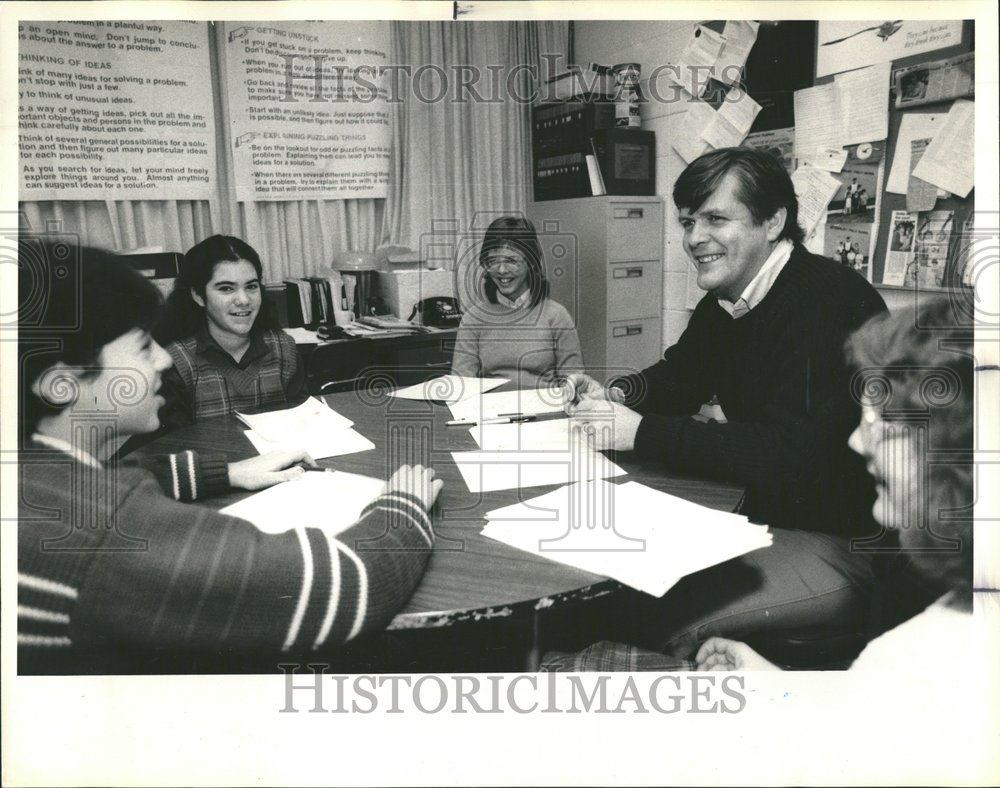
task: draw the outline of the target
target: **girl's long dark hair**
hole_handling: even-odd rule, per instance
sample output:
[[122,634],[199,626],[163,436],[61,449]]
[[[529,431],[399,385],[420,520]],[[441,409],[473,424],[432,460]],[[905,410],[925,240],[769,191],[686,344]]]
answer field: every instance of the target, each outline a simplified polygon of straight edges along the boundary
[[[193,246],[182,258],[179,274],[161,317],[153,331],[154,338],[162,345],[192,336],[205,322],[204,308],[198,305],[191,296],[192,289],[204,298],[207,283],[211,280],[216,264],[222,262],[236,262],[244,260],[252,264],[259,279],[262,279],[262,264],[259,256],[251,246],[242,240],[232,236],[214,235]],[[278,328],[278,322],[261,283],[261,306],[251,331],[259,331],[271,328]]]
[[[497,248],[508,247],[518,250],[526,261],[528,268],[527,279],[528,289],[531,294],[530,307],[534,307],[549,295],[549,286],[544,272],[543,257],[535,228],[532,222],[526,218],[513,216],[503,216],[491,222],[485,234],[478,261],[485,271],[485,263],[489,253]],[[497,303],[497,287],[490,277],[486,275],[483,286],[487,299],[490,303]]]

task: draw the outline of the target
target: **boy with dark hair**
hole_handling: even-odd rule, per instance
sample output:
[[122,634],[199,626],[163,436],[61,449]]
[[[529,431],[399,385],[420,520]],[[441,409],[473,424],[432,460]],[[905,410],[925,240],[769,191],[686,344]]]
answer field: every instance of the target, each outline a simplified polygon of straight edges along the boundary
[[[209,509],[180,503],[234,486],[258,489],[304,472],[293,463],[316,464],[304,453],[282,452],[233,463],[187,451],[161,462],[159,480],[141,467],[104,465],[105,454],[114,438],[156,430],[161,399],[156,393],[171,357],[147,333],[160,301],[154,288],[122,261],[96,249],[69,250],[44,242],[19,244],[21,402],[22,423],[18,549],[18,655],[20,672],[80,672],[91,659],[99,671],[120,655],[206,653],[232,657],[324,651],[385,626],[419,583],[434,539],[428,514],[442,485],[429,468],[402,466],[356,524],[335,538],[311,527],[268,536],[246,522]],[[358,544],[377,539],[377,549],[361,550]]]
[[[686,578],[663,599],[649,605],[646,642],[679,657],[691,658],[698,643],[708,635],[804,627],[862,630],[873,580],[869,557],[851,550],[851,539],[878,532],[871,516],[872,486],[861,460],[847,448],[847,439],[859,417],[842,351],[844,340],[868,318],[886,309],[878,292],[855,272],[805,250],[797,221],[798,205],[792,182],[781,164],[766,152],[731,147],[710,152],[692,162],[678,178],[673,192],[685,248],[706,296],[699,302],[684,333],[656,365],[605,388],[588,376],[569,376],[566,410],[591,431],[611,420],[614,436],[603,447],[634,451],[672,471],[735,482],[747,488],[743,513],[773,528],[773,546]],[[715,394],[728,423],[702,423],[689,417]]]

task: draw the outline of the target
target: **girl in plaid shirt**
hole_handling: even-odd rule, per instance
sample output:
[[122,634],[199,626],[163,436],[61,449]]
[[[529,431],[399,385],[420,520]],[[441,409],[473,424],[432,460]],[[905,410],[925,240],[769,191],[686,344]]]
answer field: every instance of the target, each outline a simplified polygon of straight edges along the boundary
[[297,354],[294,341],[278,328],[263,298],[261,261],[255,250],[239,238],[215,235],[195,245],[185,254],[174,290],[168,301],[164,319],[154,333],[171,357],[174,366],[163,374],[164,407],[160,415],[164,429],[237,412],[286,408],[305,399],[305,369]]
[[72,275],[65,274],[67,254],[42,241],[30,249],[21,242],[20,287],[26,296],[43,283],[45,299],[24,299],[19,334],[21,365],[20,408],[22,428],[18,537],[18,666],[21,673],[79,672],[81,665],[132,655],[210,654],[234,661],[249,656],[321,655],[364,634],[382,629],[409,597],[423,573],[434,539],[428,512],[443,485],[429,468],[403,466],[391,477],[384,494],[370,504],[351,528],[335,536],[316,528],[296,528],[281,534],[265,534],[246,521],[183,502],[234,486],[255,490],[304,472],[292,463],[316,464],[304,453],[275,453],[232,464],[186,451],[168,458],[159,477],[131,464],[105,464],[105,455],[116,434],[139,434],[157,429],[161,378],[172,360],[145,329],[158,307],[158,294],[148,282],[112,255],[91,249],[71,249]]

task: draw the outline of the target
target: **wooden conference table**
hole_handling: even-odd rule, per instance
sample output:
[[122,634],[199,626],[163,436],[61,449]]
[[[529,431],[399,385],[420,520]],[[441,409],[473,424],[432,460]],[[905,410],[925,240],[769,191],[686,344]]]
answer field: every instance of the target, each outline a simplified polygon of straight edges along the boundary
[[[355,428],[375,444],[375,450],[320,460],[322,466],[386,479],[399,463],[421,463],[432,466],[445,484],[432,515],[437,541],[425,575],[405,609],[394,618],[390,630],[445,626],[465,621],[524,616],[534,622],[536,612],[569,602],[595,598],[619,589],[618,582],[529,554],[480,535],[488,511],[547,493],[553,486],[471,494],[451,456],[450,452],[479,449],[466,428],[447,427],[445,422],[453,416],[444,404],[395,398],[378,391],[332,393],[324,398],[333,409],[355,422]],[[138,457],[189,449],[226,454],[231,462],[255,455],[255,450],[242,432],[247,428],[233,417],[201,422],[164,435],[134,452]],[[627,452],[613,458],[628,474],[610,482],[635,481],[715,509],[734,511],[742,498],[742,489],[735,485],[665,474],[660,469],[634,461]],[[251,493],[243,491],[204,502],[219,509]]]

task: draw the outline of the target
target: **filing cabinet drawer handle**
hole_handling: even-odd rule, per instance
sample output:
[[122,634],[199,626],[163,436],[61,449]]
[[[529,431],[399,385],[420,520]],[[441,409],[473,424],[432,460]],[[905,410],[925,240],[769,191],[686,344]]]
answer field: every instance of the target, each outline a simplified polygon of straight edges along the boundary
[[613,212],[613,217],[616,219],[642,219],[644,216],[644,208],[616,208]]
[[641,335],[643,329],[642,325],[632,325],[628,326],[613,327],[612,337],[620,337]]
[[626,278],[641,278],[643,275],[643,266],[633,266],[631,267],[619,267],[613,270],[613,278],[617,279]]

